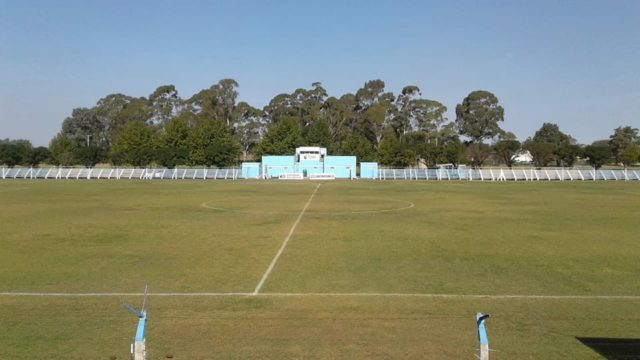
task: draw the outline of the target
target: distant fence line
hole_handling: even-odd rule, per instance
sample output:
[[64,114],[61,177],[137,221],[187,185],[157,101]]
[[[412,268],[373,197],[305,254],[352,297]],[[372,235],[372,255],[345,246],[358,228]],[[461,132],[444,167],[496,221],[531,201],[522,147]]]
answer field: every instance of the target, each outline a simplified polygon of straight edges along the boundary
[[438,181],[449,180],[484,181],[592,181],[609,180],[640,181],[640,169],[582,169],[560,168],[488,168],[476,169],[464,168],[452,169],[441,168],[437,169],[378,169],[377,178],[383,180],[434,180]]
[[[474,181],[594,181],[607,180],[630,181],[640,181],[640,169],[598,169],[544,168],[484,168],[480,169],[460,168],[449,169],[445,168],[431,169],[408,168],[390,169],[381,168],[369,179],[386,180],[425,180],[442,181],[451,180]],[[155,168],[73,168],[57,167],[35,168],[11,168],[1,167],[0,172],[1,179],[31,179],[74,180],[91,179],[118,180],[127,179],[150,180],[158,179],[173,180],[232,180],[245,179],[241,168],[181,168],[177,169]]]
[[117,180],[126,179],[153,180],[151,179],[183,180],[187,179],[194,180],[206,180],[211,179],[232,180],[241,179],[241,168],[186,168],[182,169],[152,168],[77,168],[52,167],[48,168],[0,168],[0,174],[3,179],[74,179],[78,180],[83,179],[113,179]]

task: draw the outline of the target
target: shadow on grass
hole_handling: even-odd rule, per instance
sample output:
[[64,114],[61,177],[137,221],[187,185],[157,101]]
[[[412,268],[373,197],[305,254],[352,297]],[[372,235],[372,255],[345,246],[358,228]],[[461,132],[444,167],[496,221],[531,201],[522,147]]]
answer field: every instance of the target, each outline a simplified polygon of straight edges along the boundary
[[608,338],[575,337],[576,339],[602,356],[606,359],[611,360],[640,360],[640,339]]

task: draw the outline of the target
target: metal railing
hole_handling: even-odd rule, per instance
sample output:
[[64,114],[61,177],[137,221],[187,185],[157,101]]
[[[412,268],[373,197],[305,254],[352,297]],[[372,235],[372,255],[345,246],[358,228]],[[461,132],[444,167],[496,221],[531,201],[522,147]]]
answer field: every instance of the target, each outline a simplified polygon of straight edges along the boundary
[[235,180],[241,178],[241,169],[237,168],[191,168],[177,169],[155,168],[69,168],[61,167],[39,168],[3,168],[0,168],[0,175],[2,179],[63,179],[68,180],[95,179],[118,180],[125,179],[152,180],[156,179],[177,180],[183,180],[187,179],[194,180]]
[[382,180],[433,180],[437,181],[450,180],[483,181],[573,181],[624,180],[628,181],[633,180],[640,181],[640,169],[583,169],[561,168],[484,168],[480,169],[460,168],[451,169],[443,168],[435,169],[402,168],[398,169],[378,169],[377,179]]
[[[405,168],[391,169],[379,168],[375,180],[421,180],[442,181],[449,180],[472,181],[598,181],[603,180],[640,181],[640,169],[635,168],[621,169],[597,169],[549,168],[484,168],[480,169],[460,168],[451,169],[443,168],[433,169]],[[244,179],[241,168],[181,168],[177,169],[155,168],[82,168],[50,167],[35,168],[17,167],[12,168],[0,167],[0,179],[40,179],[63,180],[88,180],[92,179],[107,180],[187,180],[231,180]]]

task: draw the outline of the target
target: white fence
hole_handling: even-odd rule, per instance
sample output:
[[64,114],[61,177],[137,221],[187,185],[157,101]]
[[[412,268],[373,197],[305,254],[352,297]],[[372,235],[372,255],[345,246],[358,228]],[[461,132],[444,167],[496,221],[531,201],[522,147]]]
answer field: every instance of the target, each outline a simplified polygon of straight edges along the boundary
[[[472,169],[463,168],[457,169],[419,169],[415,168],[387,169],[380,168],[377,173],[376,180],[432,180],[437,181],[452,180],[475,181],[588,181],[604,180],[640,181],[640,169],[586,169],[544,168],[540,169],[530,168],[494,168]],[[61,179],[69,180],[106,179],[127,179],[150,180],[158,179],[175,180],[232,180],[243,179],[242,170],[238,168],[199,168],[177,169],[111,168],[65,168],[61,167],[39,168],[11,168],[1,167],[0,172],[0,179]]]
[[598,169],[542,168],[494,168],[472,169],[465,168],[455,169],[439,168],[441,169],[378,169],[377,179],[384,180],[434,180],[438,181],[447,180],[488,181],[570,181],[574,180],[583,181],[610,180],[640,180],[640,169]]
[[60,167],[44,168],[3,168],[0,169],[0,175],[2,179],[74,179],[78,180],[83,179],[131,179],[150,180],[154,179],[181,180],[189,179],[194,180],[235,180],[241,178],[241,169],[237,168],[214,169],[202,168],[176,169],[113,168],[64,168]]

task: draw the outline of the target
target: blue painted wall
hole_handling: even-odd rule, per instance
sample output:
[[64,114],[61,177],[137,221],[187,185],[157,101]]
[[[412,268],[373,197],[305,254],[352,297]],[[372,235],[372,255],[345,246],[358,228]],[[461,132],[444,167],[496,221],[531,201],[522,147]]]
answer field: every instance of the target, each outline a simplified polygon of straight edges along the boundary
[[360,165],[360,178],[365,179],[376,179],[378,176],[378,163],[374,162],[361,162]]
[[333,174],[338,178],[354,178],[356,175],[356,162],[357,160],[355,156],[326,156],[324,163],[324,173],[328,173]]
[[356,164],[357,160],[355,156],[325,156],[324,162],[306,160],[299,163],[295,163],[295,156],[275,156],[270,155],[262,157],[262,163],[242,163],[242,173],[244,178],[258,178],[263,170],[268,178],[273,178],[277,177],[282,173],[302,173],[307,177],[311,174],[317,174],[328,173],[333,174],[338,178],[354,178],[356,175]]
[[243,163],[242,164],[242,177],[245,179],[255,179],[260,177],[261,170],[260,172],[261,163],[257,162],[245,162]]
[[295,163],[295,156],[263,156],[262,159],[263,170],[264,170],[267,177],[278,177],[282,173],[291,173],[298,172]]
[[319,173],[323,173],[324,172],[324,168],[322,163],[318,161],[312,161],[314,162],[306,161],[304,163],[300,162],[297,166],[299,170],[299,172],[301,172],[307,177],[311,174]]

